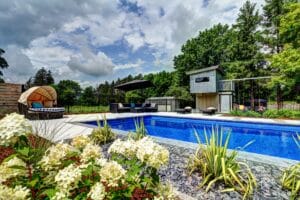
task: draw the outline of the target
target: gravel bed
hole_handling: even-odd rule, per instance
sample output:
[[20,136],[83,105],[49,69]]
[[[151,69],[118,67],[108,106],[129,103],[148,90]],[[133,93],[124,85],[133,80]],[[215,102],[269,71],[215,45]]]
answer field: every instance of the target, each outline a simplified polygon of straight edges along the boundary
[[[224,185],[220,184],[213,186],[209,192],[205,192],[205,188],[199,188],[198,186],[202,179],[200,175],[196,173],[189,175],[188,171],[186,167],[190,155],[194,153],[194,149],[180,147],[172,145],[161,144],[169,150],[170,154],[170,161],[168,165],[160,169],[159,173],[162,181],[166,182],[170,182],[178,191],[199,200],[206,199],[218,200],[220,199],[227,200],[242,199],[242,195],[236,192],[232,192],[222,193],[221,190],[224,189]],[[272,200],[289,199],[290,192],[282,189],[280,185],[279,180],[284,169],[273,165],[264,164],[264,163],[242,160],[242,161],[247,163],[250,167],[257,181],[257,187],[253,196],[253,199],[258,200]],[[110,144],[102,145],[103,153],[107,157],[107,150]]]

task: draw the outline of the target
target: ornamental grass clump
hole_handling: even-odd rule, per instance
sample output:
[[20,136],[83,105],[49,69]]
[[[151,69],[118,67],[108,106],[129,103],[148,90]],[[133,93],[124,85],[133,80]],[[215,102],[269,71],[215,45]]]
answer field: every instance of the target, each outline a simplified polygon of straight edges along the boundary
[[148,134],[147,130],[144,123],[143,118],[139,118],[141,119],[134,120],[135,127],[135,131],[134,132],[129,134],[129,138],[133,138],[135,140],[139,140],[147,136]]
[[290,199],[295,199],[300,197],[300,163],[297,164],[292,166],[285,170],[281,179],[281,183],[283,188],[291,191],[291,194]]
[[103,115],[103,127],[102,127],[100,122],[98,119],[97,122],[98,127],[93,130],[90,136],[93,142],[95,142],[97,144],[106,144],[106,143],[111,141],[115,139],[115,133],[112,131],[110,126],[108,125],[107,120],[105,115]]
[[256,186],[256,181],[250,169],[246,164],[242,162],[238,162],[236,158],[238,153],[236,150],[228,152],[228,145],[230,138],[230,132],[226,137],[224,143],[223,140],[224,135],[223,131],[219,132],[217,128],[215,130],[213,127],[210,139],[207,134],[205,130],[204,133],[206,145],[202,144],[197,134],[196,134],[199,144],[199,146],[196,152],[191,158],[188,164],[188,167],[191,173],[198,171],[203,176],[203,180],[199,187],[207,185],[206,189],[207,193],[212,187],[215,183],[220,182],[224,183],[228,187],[224,189],[223,192],[236,191],[243,194],[243,199],[247,198],[254,193],[252,192]]
[[[285,170],[283,173],[281,180],[281,184],[283,188],[288,190],[292,192],[291,193],[290,199],[295,199],[300,197],[300,163],[296,163],[298,164],[293,165]],[[294,139],[300,150],[300,136],[298,133],[295,138],[294,136]]]

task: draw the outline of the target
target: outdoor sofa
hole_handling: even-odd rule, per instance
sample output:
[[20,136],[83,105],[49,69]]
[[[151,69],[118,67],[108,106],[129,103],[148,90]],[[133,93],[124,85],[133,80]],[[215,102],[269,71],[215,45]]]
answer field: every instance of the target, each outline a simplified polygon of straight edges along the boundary
[[37,86],[35,87],[29,88],[28,90],[22,93],[18,101],[18,105],[19,113],[25,115],[26,118],[31,119],[53,119],[62,118],[65,110],[63,107],[55,107],[57,100],[57,94],[54,88],[50,86]]
[[154,103],[148,103],[138,104],[130,103],[132,104],[126,103],[111,103],[110,106],[110,112],[115,113],[132,112],[136,113],[139,112],[157,112],[158,110],[158,105]]

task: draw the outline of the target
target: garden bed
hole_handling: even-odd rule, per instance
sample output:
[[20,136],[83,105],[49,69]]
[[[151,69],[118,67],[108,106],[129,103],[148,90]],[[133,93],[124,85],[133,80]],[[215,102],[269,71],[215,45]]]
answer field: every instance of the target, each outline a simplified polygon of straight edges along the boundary
[[[173,145],[161,144],[169,150],[170,154],[170,161],[168,165],[162,168],[159,172],[162,181],[166,182],[170,182],[178,191],[194,198],[195,199],[242,199],[242,195],[236,192],[231,192],[225,193],[220,191],[224,189],[224,185],[218,184],[214,187],[207,193],[205,192],[205,188],[200,188],[198,187],[202,179],[199,174],[193,173],[190,177],[187,167],[187,163],[189,159],[189,156],[194,154],[195,150],[193,149],[180,147]],[[251,168],[256,178],[257,182],[257,188],[254,194],[254,199],[289,199],[290,193],[289,191],[282,190],[279,182],[280,176],[281,178],[283,168],[258,162],[246,161]],[[106,152],[110,144],[108,144],[101,147],[106,155],[108,154]]]

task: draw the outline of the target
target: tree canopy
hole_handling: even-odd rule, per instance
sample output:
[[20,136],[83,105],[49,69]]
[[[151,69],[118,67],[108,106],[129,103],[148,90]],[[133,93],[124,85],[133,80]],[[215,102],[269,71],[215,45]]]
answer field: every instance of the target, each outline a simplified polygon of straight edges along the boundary
[[[0,68],[3,69],[8,67],[9,66],[5,58],[1,56],[6,52],[4,50],[0,48]],[[5,81],[2,79],[3,74],[1,70],[0,71],[0,83],[3,82]]]

